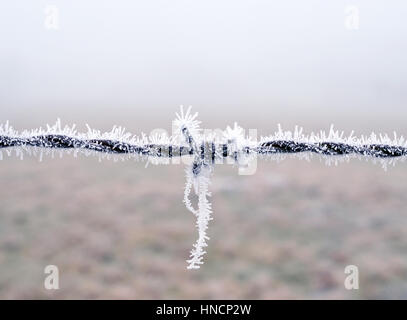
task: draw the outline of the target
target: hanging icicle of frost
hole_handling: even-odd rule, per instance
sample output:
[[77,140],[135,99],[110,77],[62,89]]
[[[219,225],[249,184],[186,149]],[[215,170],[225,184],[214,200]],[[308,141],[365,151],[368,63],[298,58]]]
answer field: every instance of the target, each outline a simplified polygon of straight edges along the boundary
[[[211,214],[212,212],[211,204],[208,199],[210,195],[209,188],[210,178],[212,171],[212,164],[208,164],[201,156],[198,146],[204,141],[199,126],[200,122],[196,120],[198,113],[191,114],[191,107],[189,107],[185,113],[182,106],[180,112],[176,114],[176,119],[174,123],[179,142],[185,141],[188,145],[194,158],[193,163],[187,166],[186,171],[186,182],[183,201],[187,209],[193,213],[196,217],[196,225],[198,232],[198,238],[191,251],[189,260],[187,260],[188,265],[187,269],[199,269],[201,264],[203,264],[203,256],[206,252],[204,249],[207,245],[209,238],[206,233],[209,221],[212,220]],[[189,198],[192,188],[198,198],[197,210],[193,207]]]
[[192,165],[188,165],[190,166],[187,166],[185,171],[186,175],[186,181],[184,191],[184,197],[183,201],[187,209],[192,212],[195,216],[198,216],[198,210],[197,210],[193,207],[190,199],[189,198],[190,193],[192,188],[194,184],[194,176],[192,170]]
[[[191,251],[190,258],[191,259],[187,260],[188,264],[187,269],[199,269],[201,264],[203,264],[203,255],[207,252],[203,249],[207,246],[207,241],[209,238],[206,233],[208,226],[209,221],[213,219],[211,216],[212,212],[211,204],[208,199],[211,195],[209,191],[210,178],[211,172],[211,168],[207,167],[201,168],[201,170],[199,175],[192,178],[193,180],[194,191],[198,198],[198,209],[194,212],[197,218],[196,225],[198,232],[198,238]],[[188,168],[192,171],[192,165]],[[185,191],[187,192],[187,188]]]

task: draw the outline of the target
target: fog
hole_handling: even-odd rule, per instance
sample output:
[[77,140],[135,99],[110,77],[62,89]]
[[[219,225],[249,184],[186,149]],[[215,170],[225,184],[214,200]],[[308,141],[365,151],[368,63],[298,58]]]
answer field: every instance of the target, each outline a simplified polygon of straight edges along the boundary
[[[405,134],[407,72],[406,58],[407,54],[407,3],[403,1],[368,0],[364,1],[331,1],[315,0],[267,1],[241,0],[207,1],[161,0],[139,1],[124,0],[50,1],[7,1],[0,3],[0,123],[8,119],[17,127],[41,125],[60,117],[66,122],[86,123],[106,129],[115,124],[122,124],[135,133],[158,127],[169,128],[174,113],[180,105],[192,105],[208,127],[223,127],[235,120],[247,127],[270,131],[280,122],[287,126],[298,124],[314,129],[334,123],[340,128],[362,130],[397,130]],[[351,4],[359,9],[359,28],[353,31],[345,27],[346,9]],[[58,30],[45,27],[47,5],[55,5],[58,10]]]

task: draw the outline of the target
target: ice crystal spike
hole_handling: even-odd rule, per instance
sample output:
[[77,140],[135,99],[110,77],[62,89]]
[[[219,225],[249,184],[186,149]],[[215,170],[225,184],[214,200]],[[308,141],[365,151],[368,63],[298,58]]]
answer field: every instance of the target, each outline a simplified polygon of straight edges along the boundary
[[[45,129],[41,128],[32,130],[17,131],[7,122],[0,126],[0,161],[4,153],[9,156],[15,155],[21,159],[26,155],[38,156],[40,160],[46,155],[54,156],[72,153],[76,157],[79,152],[86,155],[97,155],[99,160],[106,159],[115,161],[128,159],[143,160],[153,164],[168,164],[173,157],[189,157],[193,162],[186,167],[186,180],[183,201],[187,209],[195,215],[198,237],[191,251],[187,269],[198,269],[203,263],[203,259],[209,238],[207,234],[208,225],[212,218],[209,187],[212,173],[217,160],[230,159],[232,163],[244,166],[255,157],[264,157],[278,161],[289,155],[308,160],[314,155],[318,155],[329,165],[344,161],[348,161],[352,158],[367,159],[381,163],[383,168],[395,164],[397,160],[405,161],[407,154],[407,141],[401,136],[372,133],[368,136],[355,137],[352,131],[348,137],[331,126],[327,132],[304,134],[303,129],[296,126],[293,131],[284,131],[280,125],[275,133],[255,141],[244,135],[244,130],[235,123],[233,127],[228,126],[221,136],[210,135],[204,136],[197,118],[199,113],[192,113],[189,106],[185,112],[182,106],[173,123],[175,129],[173,137],[161,134],[135,136],[127,132],[124,127],[114,126],[111,131],[103,133],[87,125],[87,132],[83,133],[78,132],[75,126],[62,126],[59,118],[54,125],[47,125]],[[194,206],[189,196],[194,192],[199,200]]]

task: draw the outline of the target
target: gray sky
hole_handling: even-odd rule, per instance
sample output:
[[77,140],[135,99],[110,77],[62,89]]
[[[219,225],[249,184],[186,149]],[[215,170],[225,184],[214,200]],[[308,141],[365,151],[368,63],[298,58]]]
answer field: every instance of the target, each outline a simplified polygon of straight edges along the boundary
[[[169,128],[171,119],[180,104],[193,106],[209,127],[222,127],[236,120],[247,128],[274,129],[279,122],[287,126],[299,124],[313,129],[333,123],[343,129],[389,130],[394,128],[406,135],[405,122],[407,111],[407,2],[393,0],[337,1],[315,0],[224,0],[220,1],[162,0],[135,1],[129,0],[73,0],[59,1],[3,0],[0,5],[0,123],[8,119],[17,126],[37,126],[61,117],[65,122],[76,122],[81,127],[85,122],[106,129],[115,124],[122,124],[135,133],[155,127]],[[44,27],[46,5],[57,5],[59,17],[59,30],[51,30]],[[347,5],[356,5],[359,10],[359,30],[349,30],[344,26]]]

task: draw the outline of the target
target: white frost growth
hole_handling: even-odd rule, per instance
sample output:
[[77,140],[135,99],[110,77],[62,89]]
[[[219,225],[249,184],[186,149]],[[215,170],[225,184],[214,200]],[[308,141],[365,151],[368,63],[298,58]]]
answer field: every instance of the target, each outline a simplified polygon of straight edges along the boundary
[[[11,126],[7,120],[5,124],[0,124],[0,137],[18,138],[22,139],[51,134],[56,135],[62,135],[71,138],[81,140],[87,140],[91,139],[98,140],[110,140],[142,147],[152,144],[161,145],[168,145],[173,144],[173,138],[165,134],[153,134],[149,136],[143,133],[139,136],[127,132],[125,128],[120,126],[114,126],[110,131],[104,132],[92,128],[86,123],[87,132],[77,132],[75,124],[62,126],[59,117],[53,125],[46,124],[45,128],[41,127],[37,129],[18,131]],[[104,159],[116,161],[124,161],[129,159],[133,159],[137,161],[141,160],[145,160],[155,164],[170,164],[169,160],[165,158],[155,158],[134,153],[122,154],[103,153],[93,150],[82,148],[63,149],[57,150],[53,148],[43,148],[35,146],[23,145],[6,148],[4,151],[8,156],[12,156],[14,151],[17,158],[22,159],[24,154],[31,156],[38,157],[41,162],[45,156],[50,156],[54,158],[56,152],[61,158],[63,154],[73,154],[75,158],[79,153],[88,156],[94,156],[98,157],[100,161]],[[0,160],[3,160],[3,151],[0,150]]]
[[[191,251],[190,258],[191,259],[187,260],[188,264],[187,269],[199,269],[201,264],[203,264],[203,255],[207,252],[203,249],[208,245],[206,241],[210,239],[209,238],[206,233],[208,226],[209,221],[213,219],[211,216],[212,210],[211,204],[207,198],[211,195],[208,189],[210,181],[211,168],[207,167],[202,168],[200,173],[197,177],[192,177],[193,181],[194,189],[198,197],[198,208],[197,212],[192,211],[197,215],[197,220],[196,224],[198,231],[198,238]],[[189,192],[191,186],[189,184]],[[187,188],[185,189],[186,193],[187,193]],[[192,168],[189,169],[192,171]]]
[[[194,208],[193,207],[189,197],[192,188],[195,182],[194,180],[194,176],[192,172],[192,167],[191,165],[187,167],[185,171],[186,173],[186,182],[184,192],[184,197],[183,201],[187,209],[192,212],[195,216],[198,216],[199,212]],[[196,189],[195,186],[194,189]]]
[[[312,132],[309,134],[304,133],[302,127],[295,126],[293,131],[287,130],[283,130],[280,124],[278,124],[278,129],[274,134],[267,136],[262,136],[259,141],[259,144],[269,141],[288,140],[303,143],[320,143],[324,142],[341,143],[347,144],[353,146],[360,146],[373,144],[395,146],[407,148],[407,140],[402,136],[393,131],[393,136],[381,133],[377,134],[373,132],[369,136],[362,135],[359,137],[355,136],[353,130],[347,137],[344,132],[334,129],[334,125],[331,125],[328,132],[321,130],[317,133]],[[352,159],[356,159],[362,161],[369,161],[375,164],[380,164],[382,168],[386,171],[389,166],[395,166],[398,162],[402,162],[406,161],[406,157],[383,158],[368,157],[358,154],[350,154],[333,156],[303,152],[304,153],[284,154],[275,154],[259,155],[259,158],[280,162],[287,158],[294,158],[309,161],[314,157],[316,157],[323,161],[329,166],[333,165],[337,166],[339,163],[348,162]]]
[[267,136],[262,136],[260,139],[260,144],[267,141],[284,140],[289,140],[297,142],[310,143],[331,142],[348,144],[354,146],[358,146],[370,144],[383,144],[393,146],[407,147],[407,140],[402,136],[398,136],[396,132],[393,132],[393,137],[391,137],[387,134],[376,134],[372,132],[368,137],[363,135],[359,137],[354,136],[354,131],[351,131],[350,136],[345,136],[344,131],[335,130],[333,125],[330,126],[328,133],[323,130],[317,133],[312,132],[309,134],[305,134],[302,127],[295,126],[294,131],[284,131],[279,123],[278,125],[278,129],[274,134]]
[[226,130],[224,131],[223,135],[227,143],[229,148],[232,148],[233,151],[237,151],[241,150],[244,146],[247,146],[247,142],[248,142],[244,135],[244,129],[241,127],[235,122],[233,127],[227,126]]
[[191,136],[195,139],[200,140],[200,126],[201,121],[197,120],[198,112],[195,112],[193,115],[191,112],[191,107],[190,105],[184,114],[184,107],[180,105],[180,113],[176,113],[176,118],[173,122],[174,127],[174,141],[181,143],[185,143],[185,138],[182,132],[182,128],[187,128]]
[[[199,126],[200,121],[196,120],[198,113],[191,114],[191,107],[184,113],[183,107],[181,106],[180,114],[177,113],[174,122],[175,136],[174,140],[180,143],[188,143],[193,148],[194,154],[194,162],[186,167],[186,182],[183,201],[187,209],[193,213],[196,217],[196,226],[198,230],[198,238],[191,251],[189,260],[187,260],[188,264],[187,269],[199,269],[201,264],[203,264],[203,256],[206,252],[204,249],[207,245],[209,238],[206,233],[209,221],[212,220],[211,214],[212,210],[211,205],[208,199],[210,195],[209,189],[210,177],[212,170],[212,164],[209,165],[202,160],[197,146],[204,142],[204,138],[201,134],[201,130]],[[198,197],[198,209],[194,208],[189,198],[192,188]],[[194,172],[194,165],[200,168]]]

